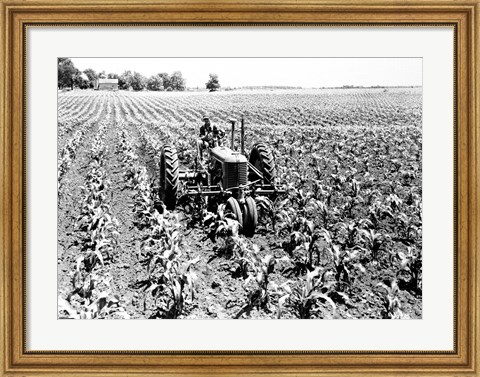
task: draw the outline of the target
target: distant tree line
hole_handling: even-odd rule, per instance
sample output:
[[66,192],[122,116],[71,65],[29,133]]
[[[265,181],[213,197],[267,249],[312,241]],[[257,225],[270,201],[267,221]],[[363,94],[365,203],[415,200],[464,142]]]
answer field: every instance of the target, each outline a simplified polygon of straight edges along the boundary
[[116,73],[107,73],[103,71],[99,73],[90,68],[84,70],[83,72],[76,68],[71,60],[67,58],[58,58],[58,88],[72,88],[77,87],[81,89],[94,88],[95,79],[118,79],[119,89],[140,91],[146,89],[154,91],[182,91],[186,90],[186,81],[183,77],[181,71],[176,71],[171,74],[165,73],[159,73],[148,78],[138,72],[128,70],[120,75]]
[[164,72],[153,75],[148,78],[144,76],[139,72],[127,70],[124,73],[117,77],[119,81],[119,88],[127,90],[131,89],[137,91],[147,89],[153,91],[184,91],[186,88],[186,81],[183,77],[181,71],[176,71],[170,74]]
[[239,88],[246,89],[254,89],[252,90],[259,89],[301,89],[304,87],[300,86],[294,86],[276,85],[278,86],[272,85],[269,85],[265,86],[243,86]]

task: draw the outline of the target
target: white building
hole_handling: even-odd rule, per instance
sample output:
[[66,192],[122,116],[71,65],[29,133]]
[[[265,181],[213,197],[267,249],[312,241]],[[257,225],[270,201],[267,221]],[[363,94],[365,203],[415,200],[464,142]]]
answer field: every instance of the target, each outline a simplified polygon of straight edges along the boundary
[[94,89],[97,90],[118,90],[118,79],[96,79],[94,85]]

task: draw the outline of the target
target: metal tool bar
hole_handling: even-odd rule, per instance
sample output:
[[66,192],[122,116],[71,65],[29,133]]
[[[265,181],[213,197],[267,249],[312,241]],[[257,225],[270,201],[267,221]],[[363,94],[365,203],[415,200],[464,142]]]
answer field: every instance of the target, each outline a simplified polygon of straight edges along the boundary
[[220,187],[218,185],[214,185],[210,186],[204,185],[200,186],[192,184],[190,185],[187,184],[186,187],[196,191],[202,191],[206,190],[221,191]]
[[255,194],[262,195],[278,194],[282,194],[286,193],[286,190],[281,189],[277,190],[262,189],[254,190]]
[[224,193],[224,192],[219,190],[213,191],[207,191],[190,190],[186,192],[186,195],[199,196],[205,196],[218,195]]
[[263,179],[263,175],[254,165],[249,162],[248,163],[248,167],[256,173],[254,174],[256,174],[262,179]]

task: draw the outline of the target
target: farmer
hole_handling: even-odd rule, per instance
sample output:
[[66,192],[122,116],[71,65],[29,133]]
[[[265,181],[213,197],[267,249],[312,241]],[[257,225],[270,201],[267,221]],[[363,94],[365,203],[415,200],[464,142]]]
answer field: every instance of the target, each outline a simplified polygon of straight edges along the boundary
[[211,126],[210,120],[208,116],[203,117],[204,124],[200,128],[200,137],[197,141],[197,147],[201,162],[203,159],[203,150],[206,149],[221,145],[221,139],[225,136],[225,132],[221,129],[216,126]]

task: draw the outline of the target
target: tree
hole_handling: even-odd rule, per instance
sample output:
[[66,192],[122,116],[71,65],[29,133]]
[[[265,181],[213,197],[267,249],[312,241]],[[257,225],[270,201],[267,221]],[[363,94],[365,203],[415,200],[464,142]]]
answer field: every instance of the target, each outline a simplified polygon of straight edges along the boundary
[[133,79],[133,75],[131,71],[128,70],[123,73],[123,74],[119,76],[119,88],[121,89],[128,90],[131,86],[132,88]]
[[103,71],[98,74],[98,78],[102,79],[106,79],[107,77],[106,73],[107,72]]
[[119,77],[119,75],[115,73],[109,73],[107,76],[108,79],[118,79]]
[[84,73],[78,70],[74,76],[73,83],[74,81],[74,86],[78,87],[81,89],[87,89],[89,86],[89,80],[88,76]]
[[171,87],[171,79],[169,74],[164,72],[163,73],[159,73],[158,76],[160,76],[162,80],[164,89],[166,90],[167,89],[170,87]]
[[92,88],[94,87],[94,83],[98,76],[95,70],[89,68],[83,71],[83,73],[87,76],[88,80],[88,85],[91,89]]
[[186,88],[186,82],[184,78],[183,79],[182,74],[180,71],[176,71],[172,74],[171,79],[171,86],[173,90],[184,91]]
[[206,84],[206,88],[210,90],[208,91],[215,91],[219,89],[220,87],[219,78],[218,80],[218,76],[219,75],[212,73],[209,74],[210,78],[209,80]]
[[133,75],[133,80],[131,85],[133,89],[133,90],[137,91],[142,90],[146,87],[147,81],[147,79],[142,75],[138,72],[134,72]]
[[74,79],[75,75],[77,74],[78,70],[74,65],[72,61],[68,58],[58,58],[58,75],[57,79],[59,88],[70,87],[73,89]]
[[150,77],[147,82],[147,87],[149,90],[156,91],[162,90],[164,89],[162,77],[158,74]]

